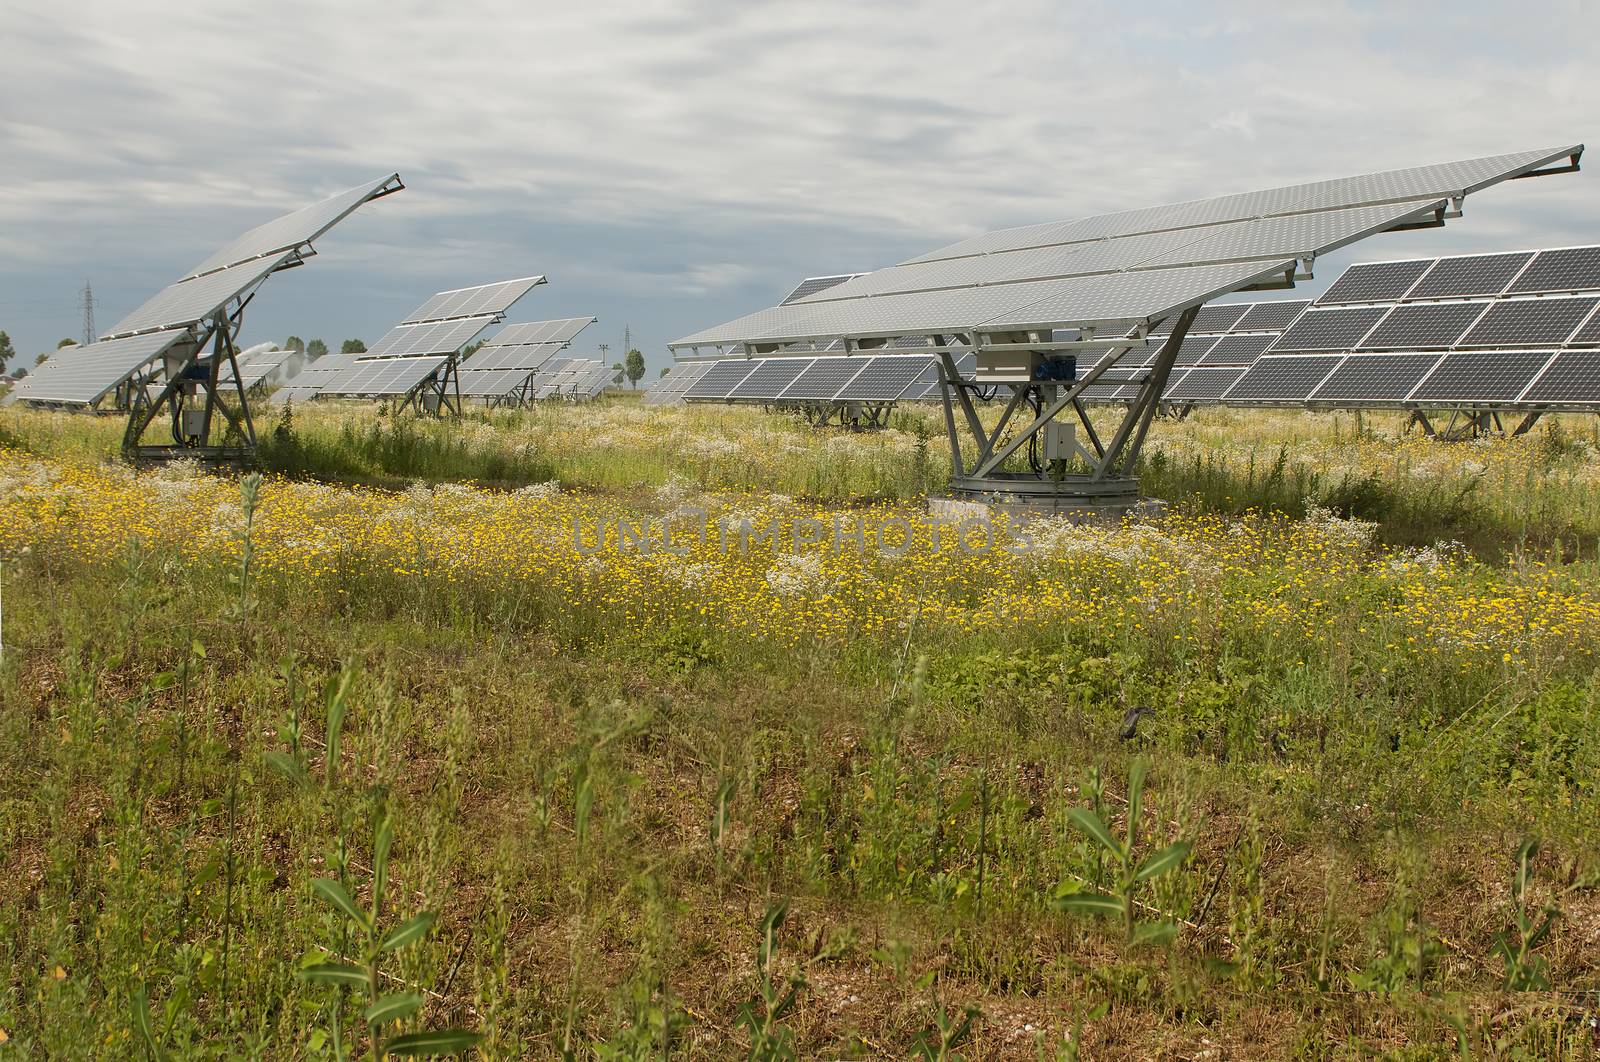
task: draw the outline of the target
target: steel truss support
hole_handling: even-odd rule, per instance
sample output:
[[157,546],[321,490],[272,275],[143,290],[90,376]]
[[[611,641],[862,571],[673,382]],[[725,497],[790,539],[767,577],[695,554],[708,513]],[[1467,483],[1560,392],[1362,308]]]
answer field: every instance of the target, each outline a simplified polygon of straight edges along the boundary
[[458,360],[456,354],[451,354],[445,363],[426,380],[402,398],[400,406],[422,416],[444,417],[449,416],[457,418],[461,416],[463,405],[459,389]]
[[[1154,418],[1162,408],[1161,398],[1180,348],[1198,312],[1197,306],[1183,312],[1145,375],[1136,381],[1141,387],[1109,440],[1102,440],[1092,424],[1080,396],[1108,371],[1125,348],[1112,350],[1084,374],[1071,382],[1039,382],[999,384],[1012,392],[993,431],[985,429],[974,406],[973,396],[983,385],[960,378],[950,353],[940,352],[942,401],[952,458],[951,490],[954,497],[988,501],[1004,501],[1060,510],[1126,508],[1138,501],[1138,483],[1133,471]],[[1028,472],[1004,470],[1004,464],[1027,446]],[[1034,414],[1009,440],[1004,435],[1023,408]],[[1070,428],[1056,422],[1070,408],[1078,423]],[[969,434],[972,450],[964,451],[961,427]],[[1087,446],[1077,441],[1076,429],[1081,427]],[[1086,468],[1087,472],[1068,472],[1074,466]],[[975,455],[970,464],[964,458],[965,451]],[[935,337],[935,345],[944,346],[943,337]]]
[[[195,344],[177,347],[140,377],[133,378],[127,386],[129,418],[122,445],[123,455],[132,463],[141,464],[181,459],[244,465],[254,460],[257,441],[247,395],[237,361],[236,338],[248,297],[232,314],[220,313],[204,325],[205,331]],[[145,438],[159,416],[170,420],[172,443],[152,443]],[[224,365],[229,369],[229,378],[223,378]]]
[[[1405,428],[1418,427],[1427,438],[1445,442],[1465,441],[1493,434],[1507,434],[1506,422],[1502,417],[1502,412],[1509,416],[1511,412],[1492,408],[1457,407],[1449,410],[1449,419],[1442,427],[1422,409],[1412,409]],[[1513,437],[1520,436],[1531,430],[1543,415],[1543,410],[1526,411],[1516,426],[1508,433]]]

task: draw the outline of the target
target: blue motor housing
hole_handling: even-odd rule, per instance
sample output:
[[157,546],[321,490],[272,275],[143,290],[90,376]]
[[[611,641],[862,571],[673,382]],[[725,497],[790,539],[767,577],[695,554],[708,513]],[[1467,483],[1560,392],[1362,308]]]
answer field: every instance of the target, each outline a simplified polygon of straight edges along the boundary
[[1069,355],[1044,357],[1034,365],[1032,377],[1035,382],[1061,383],[1070,383],[1076,380],[1076,357]]

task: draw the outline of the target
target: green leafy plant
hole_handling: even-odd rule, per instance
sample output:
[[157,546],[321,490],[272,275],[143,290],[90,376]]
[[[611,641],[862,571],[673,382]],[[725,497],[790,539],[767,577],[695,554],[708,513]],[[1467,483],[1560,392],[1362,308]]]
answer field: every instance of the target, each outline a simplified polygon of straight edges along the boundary
[[964,1056],[955,1052],[955,1048],[965,1042],[971,1033],[973,1023],[980,1015],[980,1009],[973,1005],[969,1005],[957,1015],[947,1013],[941,1003],[935,1002],[934,1006],[933,1027],[922,1032],[913,1043],[912,1052],[914,1056],[930,1062],[964,1062]]
[[1515,856],[1516,864],[1511,883],[1514,928],[1497,936],[1494,950],[1501,957],[1505,967],[1503,987],[1511,991],[1542,991],[1550,988],[1545,960],[1533,952],[1547,937],[1560,912],[1554,904],[1548,904],[1538,912],[1530,913],[1526,894],[1532,877],[1532,861],[1538,851],[1538,841],[1528,838],[1520,844]]
[[804,977],[797,973],[784,980],[776,975],[774,968],[778,931],[787,914],[787,903],[779,902],[769,906],[761,922],[761,940],[757,955],[759,996],[741,1006],[737,1022],[748,1030],[752,1042],[747,1058],[752,1062],[772,1062],[796,1058],[792,1031],[780,1023],[794,1010],[800,992],[806,985]]
[[390,1056],[413,1057],[448,1055],[467,1051],[479,1041],[480,1034],[459,1029],[414,1030],[385,1038],[385,1027],[404,1025],[418,1014],[424,1000],[417,991],[384,992],[381,961],[422,940],[437,921],[437,913],[423,912],[385,927],[383,905],[390,851],[394,838],[393,821],[385,814],[374,836],[371,909],[363,909],[339,880],[319,877],[312,882],[313,893],[346,919],[365,965],[336,961],[317,962],[298,971],[304,979],[336,986],[338,995],[332,1011],[332,1036],[336,1058],[344,1058],[340,1019],[346,993],[351,990],[365,997],[366,1006],[360,1015],[370,1031],[371,1059],[375,1062]]
[[[280,729],[281,734],[290,740],[289,751],[277,750],[268,751],[263,757],[267,765],[303,789],[310,791],[316,788],[302,745],[300,701],[294,685],[294,670],[292,662],[285,664],[281,673],[289,687],[291,710]],[[322,789],[325,793],[331,791],[337,779],[341,734],[356,673],[354,668],[346,666],[336,677],[329,680],[324,689],[325,719]]]
[[1065,882],[1059,890],[1054,903],[1059,909],[1073,913],[1121,918],[1126,939],[1130,945],[1167,944],[1177,935],[1176,922],[1165,920],[1141,923],[1137,916],[1137,893],[1141,885],[1177,870],[1192,851],[1192,842],[1180,841],[1140,857],[1138,835],[1142,811],[1142,794],[1146,772],[1144,761],[1135,761],[1130,770],[1125,835],[1120,839],[1114,835],[1104,819],[1093,810],[1080,807],[1069,809],[1067,815],[1073,825],[1097,844],[1107,854],[1114,876],[1112,893],[1084,887],[1077,881]]

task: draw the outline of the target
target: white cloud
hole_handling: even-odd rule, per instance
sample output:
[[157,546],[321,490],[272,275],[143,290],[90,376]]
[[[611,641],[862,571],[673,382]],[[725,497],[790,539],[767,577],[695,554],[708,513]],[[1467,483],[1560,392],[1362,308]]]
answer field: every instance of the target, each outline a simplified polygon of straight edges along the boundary
[[[226,2],[13,0],[0,9],[0,39],[8,40],[8,89],[0,101],[1,328],[21,303],[54,304],[86,274],[105,278],[105,299],[128,306],[248,223],[367,177],[399,169],[409,190],[364,212],[326,240],[317,276],[282,304],[269,289],[255,320],[265,326],[373,335],[393,310],[434,290],[532,268],[552,276],[540,309],[602,313],[605,328],[628,317],[650,346],[773,300],[804,273],[873,267],[987,228],[1582,139],[1600,93],[1600,18],[1592,6],[1319,5],[1059,3],[1051,0],[791,3],[690,0],[624,3]],[[1595,240],[1600,214],[1582,176],[1554,199],[1515,187],[1473,203],[1460,233],[1510,245]],[[12,328],[40,346],[71,321]]]

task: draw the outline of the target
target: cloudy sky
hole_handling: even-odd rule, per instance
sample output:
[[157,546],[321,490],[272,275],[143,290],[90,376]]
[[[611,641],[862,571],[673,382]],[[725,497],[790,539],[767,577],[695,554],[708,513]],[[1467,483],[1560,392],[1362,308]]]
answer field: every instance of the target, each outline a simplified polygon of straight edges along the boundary
[[[1221,4],[1039,0],[856,2],[437,0],[235,3],[230,0],[6,0],[0,12],[0,325],[28,355],[82,332],[77,291],[92,280],[102,329],[246,227],[363,180],[399,171],[408,190],[368,206],[323,239],[312,266],[273,278],[251,310],[245,340],[358,336],[370,342],[432,291],[540,272],[551,278],[513,310],[513,320],[598,314],[579,347],[608,342],[615,360],[627,325],[655,369],[668,363],[667,341],[777,301],[803,275],[876,268],[984,230],[1375,170],[1593,140],[1600,117],[1600,2]],[[1384,236],[1318,262],[1319,286],[1351,260],[1600,241],[1600,182],[1587,173],[1505,185],[1478,195],[1447,229]]]

